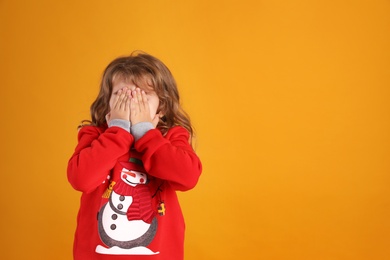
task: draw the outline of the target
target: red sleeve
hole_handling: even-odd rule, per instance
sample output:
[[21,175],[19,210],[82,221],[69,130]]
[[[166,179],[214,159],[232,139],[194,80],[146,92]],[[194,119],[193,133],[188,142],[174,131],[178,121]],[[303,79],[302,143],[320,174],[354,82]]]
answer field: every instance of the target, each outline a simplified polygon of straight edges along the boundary
[[73,155],[68,162],[67,177],[74,189],[87,193],[92,191],[95,189],[105,180],[117,161],[117,159],[128,152],[134,140],[131,134],[118,127],[111,127],[105,130],[102,128],[91,126],[85,126],[80,129],[78,136],[78,144]]
[[202,170],[202,166],[200,160],[193,150],[189,142],[189,132],[182,127],[176,126],[169,130],[164,138],[159,130],[153,129],[149,131],[135,143],[135,147],[142,155],[142,160],[146,171],[153,176],[168,181],[174,189],[183,191],[191,189],[196,185]]

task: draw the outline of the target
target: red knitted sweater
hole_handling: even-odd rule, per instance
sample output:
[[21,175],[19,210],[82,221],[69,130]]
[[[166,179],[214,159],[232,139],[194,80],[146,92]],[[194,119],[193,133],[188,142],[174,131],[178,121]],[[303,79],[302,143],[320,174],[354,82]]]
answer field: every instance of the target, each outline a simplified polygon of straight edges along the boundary
[[185,226],[176,191],[185,191],[193,188],[196,184],[201,173],[202,167],[199,159],[188,142],[189,134],[184,128],[177,126],[169,130],[167,134],[163,136],[159,130],[155,129],[149,131],[135,143],[132,135],[119,127],[103,127],[85,126],[78,133],[78,144],[68,164],[68,180],[75,189],[82,192],[74,243],[74,260],[101,259],[130,259],[179,260],[183,259],[184,233]]

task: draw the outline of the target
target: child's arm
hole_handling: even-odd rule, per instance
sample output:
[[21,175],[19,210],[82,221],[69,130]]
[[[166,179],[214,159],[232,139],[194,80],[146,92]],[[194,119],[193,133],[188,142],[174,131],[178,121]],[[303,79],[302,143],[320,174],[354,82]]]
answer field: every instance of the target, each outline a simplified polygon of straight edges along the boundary
[[80,131],[78,137],[79,142],[72,157],[70,158],[67,171],[68,175],[68,180],[75,189],[84,192],[90,192],[97,188],[102,182],[106,180],[111,170],[114,166],[118,158],[128,152],[134,140],[130,133],[119,127],[110,127],[105,131],[100,128],[89,126],[84,126]]
[[129,105],[130,105],[129,96],[130,92],[126,88],[119,90],[113,101],[113,106],[107,118],[109,128],[107,130],[92,126],[86,126],[81,129],[78,136],[78,144],[73,155],[69,161],[68,166],[68,180],[75,189],[84,192],[90,192],[97,188],[102,182],[106,180],[111,170],[114,166],[118,158],[128,152],[134,140],[130,132],[130,122],[128,119],[130,114]]
[[160,131],[155,129],[150,130],[141,138],[135,143],[136,150],[142,153],[142,160],[146,171],[153,176],[170,182],[174,189],[183,191],[191,189],[195,186],[202,171],[202,166],[200,160],[193,150],[189,142],[189,132],[182,127],[178,126],[170,129],[165,137],[163,137]]

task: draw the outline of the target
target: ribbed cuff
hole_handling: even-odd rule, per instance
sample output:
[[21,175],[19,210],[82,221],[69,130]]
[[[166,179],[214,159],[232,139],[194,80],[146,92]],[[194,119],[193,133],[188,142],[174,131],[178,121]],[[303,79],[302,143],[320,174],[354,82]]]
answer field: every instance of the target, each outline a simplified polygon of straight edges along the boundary
[[130,128],[131,124],[130,121],[122,119],[112,119],[114,120],[110,120],[108,124],[108,127],[112,127],[114,126],[119,127],[125,130],[130,133]]
[[145,133],[154,128],[152,123],[150,122],[141,122],[136,124],[132,126],[131,127],[131,133],[134,137],[135,141],[139,140]]

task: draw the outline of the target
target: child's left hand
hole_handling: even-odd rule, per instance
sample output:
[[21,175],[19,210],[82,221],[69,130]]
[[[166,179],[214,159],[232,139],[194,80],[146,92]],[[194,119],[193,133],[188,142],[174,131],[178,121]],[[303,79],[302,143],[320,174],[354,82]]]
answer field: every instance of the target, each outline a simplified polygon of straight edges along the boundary
[[137,89],[132,91],[132,96],[130,108],[130,120],[132,125],[134,125],[141,122],[151,122],[152,124],[155,129],[159,121],[160,116],[158,113],[153,116],[153,118],[151,114],[147,96],[146,95],[145,91],[144,91],[139,88],[135,88]]

